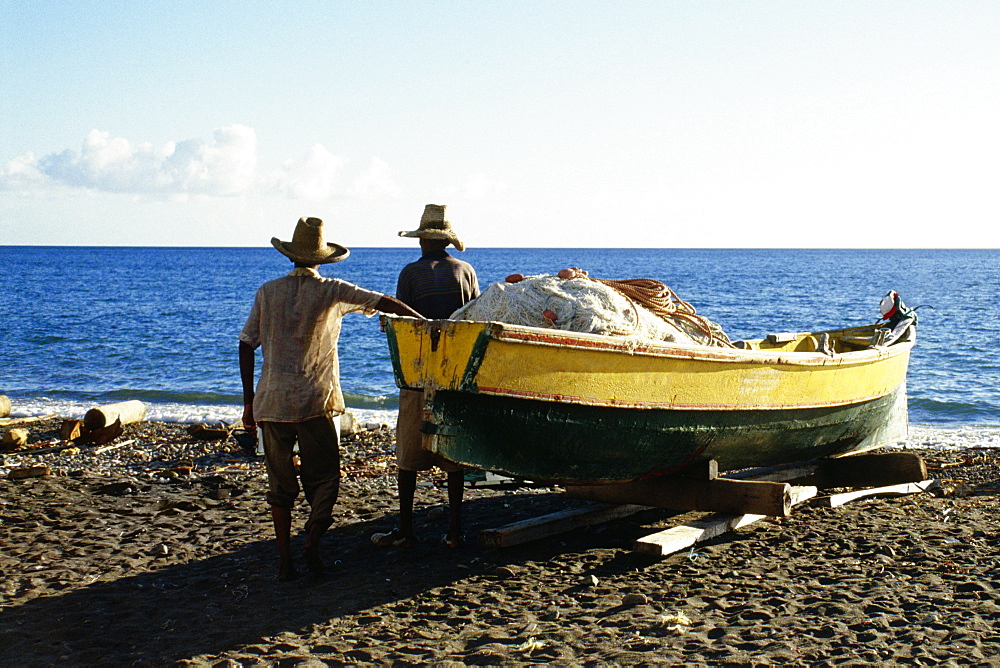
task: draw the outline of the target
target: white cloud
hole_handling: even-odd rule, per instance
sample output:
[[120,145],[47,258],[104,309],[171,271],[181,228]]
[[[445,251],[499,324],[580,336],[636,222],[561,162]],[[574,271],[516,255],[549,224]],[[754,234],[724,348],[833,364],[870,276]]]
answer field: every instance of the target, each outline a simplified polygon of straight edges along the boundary
[[335,195],[342,171],[347,162],[345,158],[335,155],[320,144],[314,144],[300,161],[287,160],[280,169],[275,170],[262,179],[262,187],[264,191],[282,194],[291,198],[298,198],[316,201],[330,198]]
[[400,191],[392,177],[390,166],[384,161],[374,157],[370,164],[359,176],[356,180],[353,187],[356,194],[363,197],[373,197],[386,196],[393,197],[398,195]]
[[256,138],[253,129],[245,126],[234,125],[216,130],[212,141],[189,140],[178,143],[171,142],[158,149],[149,143],[133,144],[125,138],[113,137],[108,132],[95,129],[88,133],[79,152],[68,150],[36,158],[32,153],[26,153],[10,161],[0,172],[0,187],[10,190],[27,191],[42,191],[54,188],[82,188],[101,192],[154,195],[200,194],[218,196],[234,195],[243,192],[254,183],[256,168]]
[[134,144],[127,139],[96,129],[88,133],[79,152],[68,150],[39,157],[30,152],[17,156],[0,169],[0,190],[28,193],[42,193],[66,189],[85,189],[105,193],[138,195],[153,198],[177,199],[192,195],[223,197],[256,194],[314,201],[329,200],[339,196],[370,198],[397,196],[399,192],[386,162],[376,158],[352,178],[343,175],[349,159],[335,154],[321,144],[314,144],[301,159],[284,161],[279,168],[268,171],[258,170],[256,133],[253,128],[236,124],[215,130],[211,141],[192,139],[168,143],[158,148],[149,143]]
[[173,150],[164,160],[157,176],[169,192],[186,192],[223,196],[241,194],[253,186],[256,176],[256,132],[251,128],[239,124],[215,130],[213,142],[203,143],[197,140],[188,140],[172,145]]
[[28,152],[11,160],[0,173],[0,189],[15,190],[31,190],[34,184],[44,182],[47,178],[38,170],[38,162],[32,152]]

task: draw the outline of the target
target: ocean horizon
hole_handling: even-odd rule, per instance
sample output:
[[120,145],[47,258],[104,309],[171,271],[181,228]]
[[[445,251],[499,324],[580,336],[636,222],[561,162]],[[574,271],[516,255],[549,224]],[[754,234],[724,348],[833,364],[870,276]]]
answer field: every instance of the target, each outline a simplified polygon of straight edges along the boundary
[[[175,422],[234,422],[242,413],[236,342],[259,284],[288,272],[288,259],[269,248],[0,246],[0,393],[12,398],[12,416],[46,415],[77,416],[96,405],[136,398],[146,403],[148,419]],[[880,298],[890,289],[898,290],[909,307],[922,306],[908,380],[910,419],[914,426],[955,429],[1000,427],[1000,359],[996,344],[999,250],[757,249],[484,249],[452,252],[477,268],[482,289],[512,273],[553,274],[568,266],[582,267],[595,277],[612,279],[651,278],[664,282],[705,316],[719,323],[732,339],[757,338],[776,331],[810,331],[875,322]],[[394,423],[397,393],[379,320],[352,313],[345,317],[340,345],[342,383],[348,408],[360,422]],[[420,256],[417,248],[354,248],[346,261],[321,267],[321,273],[392,295],[400,267]]]

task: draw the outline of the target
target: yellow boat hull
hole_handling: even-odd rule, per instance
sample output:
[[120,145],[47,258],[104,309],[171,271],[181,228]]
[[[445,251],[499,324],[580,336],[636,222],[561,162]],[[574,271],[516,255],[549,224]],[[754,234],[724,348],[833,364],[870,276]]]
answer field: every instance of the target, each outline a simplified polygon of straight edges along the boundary
[[[905,438],[905,378],[912,338],[885,348],[866,345],[874,326],[826,332],[832,354],[816,352],[820,334],[783,335],[746,343],[739,349],[667,344],[490,323],[424,320],[384,317],[398,385],[425,391],[425,447],[465,464],[537,479],[590,482],[629,479],[672,472],[700,458],[715,457],[723,469],[855,452]],[[559,472],[581,467],[581,456],[602,463],[575,475]]]

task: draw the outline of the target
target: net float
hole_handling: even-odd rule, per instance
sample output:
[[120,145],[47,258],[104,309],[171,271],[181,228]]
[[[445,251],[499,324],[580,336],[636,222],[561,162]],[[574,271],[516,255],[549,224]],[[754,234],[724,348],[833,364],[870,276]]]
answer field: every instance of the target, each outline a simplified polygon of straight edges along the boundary
[[584,278],[588,276],[588,272],[576,267],[571,267],[560,270],[557,275],[563,279]]

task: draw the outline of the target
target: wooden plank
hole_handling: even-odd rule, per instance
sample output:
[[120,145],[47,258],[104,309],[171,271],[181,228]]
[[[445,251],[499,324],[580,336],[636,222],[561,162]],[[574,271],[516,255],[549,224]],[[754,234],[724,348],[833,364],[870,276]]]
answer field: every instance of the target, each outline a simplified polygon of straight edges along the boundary
[[478,535],[478,542],[481,547],[490,548],[500,548],[513,546],[619,518],[628,516],[649,509],[645,506],[629,504],[621,505],[596,503],[524,520],[499,527],[480,531]]
[[[79,446],[73,443],[65,443],[58,446],[32,449],[24,449],[17,452],[20,455],[40,455],[58,452]],[[82,447],[81,450],[82,453],[100,454],[106,451],[134,443],[136,439],[131,439],[120,443],[102,447]]]
[[131,439],[115,444],[105,445],[98,447],[93,450],[93,454],[98,455],[104,453],[108,451],[129,445],[135,442],[135,439]]
[[857,490],[821,497],[817,501],[817,505],[830,508],[837,507],[858,499],[876,496],[898,496],[918,493],[929,490],[936,481],[932,479],[917,482],[905,483],[874,488]]
[[16,424],[23,424],[57,418],[58,414],[49,414],[49,415],[15,418],[4,418],[0,419],[0,426],[8,426]]
[[[633,551],[650,556],[666,556],[721,535],[729,531],[749,525],[768,516],[753,514],[711,514],[700,520],[696,520],[684,525],[670,528],[638,539],[633,545]],[[817,490],[814,486],[792,486],[791,491],[792,505],[797,505],[816,496]]]
[[690,547],[698,543],[706,541],[740,527],[746,526],[766,517],[765,515],[747,514],[742,515],[714,514],[703,520],[694,521],[637,539],[633,545],[633,551],[650,556],[666,556]]

